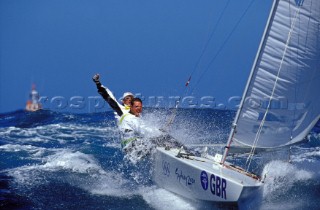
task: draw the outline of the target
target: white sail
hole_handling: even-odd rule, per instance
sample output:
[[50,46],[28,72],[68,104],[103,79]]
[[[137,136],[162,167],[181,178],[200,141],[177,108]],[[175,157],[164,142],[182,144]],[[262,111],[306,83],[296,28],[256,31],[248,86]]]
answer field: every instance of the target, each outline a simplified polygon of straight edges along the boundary
[[232,141],[245,145],[268,148],[292,144],[303,140],[318,120],[320,115],[320,4],[320,0],[275,0],[260,48],[258,53],[243,97],[243,101],[240,107],[235,121],[236,127],[235,132],[232,136]]

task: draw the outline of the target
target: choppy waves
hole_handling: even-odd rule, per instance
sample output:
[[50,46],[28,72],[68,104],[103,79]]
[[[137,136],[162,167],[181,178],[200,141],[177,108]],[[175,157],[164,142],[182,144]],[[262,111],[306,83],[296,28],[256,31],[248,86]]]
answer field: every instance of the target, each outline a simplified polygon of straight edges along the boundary
[[[27,113],[21,111],[10,113],[2,114],[0,122],[0,151],[1,155],[0,166],[0,193],[1,205],[13,209],[17,208],[52,209],[133,209],[229,209],[231,206],[213,206],[186,199],[159,188],[152,182],[152,159],[146,159],[134,165],[124,160],[124,156],[121,151],[119,134],[111,112],[88,114],[64,114],[47,111],[39,113]],[[319,177],[320,147],[320,134],[315,131],[308,136],[308,140],[305,144],[291,147],[289,161],[272,161],[267,163],[262,172],[265,177],[265,184],[262,190],[262,200],[256,201],[260,209],[300,209],[304,207],[312,208],[317,206],[315,201],[320,192],[312,189],[320,189]],[[168,129],[174,137],[187,144],[207,143],[224,143],[228,134],[234,112],[207,110],[180,110],[177,114],[175,121]],[[166,124],[168,110],[148,110],[144,116],[150,124],[162,127]],[[246,203],[242,209],[256,209],[252,203]]]

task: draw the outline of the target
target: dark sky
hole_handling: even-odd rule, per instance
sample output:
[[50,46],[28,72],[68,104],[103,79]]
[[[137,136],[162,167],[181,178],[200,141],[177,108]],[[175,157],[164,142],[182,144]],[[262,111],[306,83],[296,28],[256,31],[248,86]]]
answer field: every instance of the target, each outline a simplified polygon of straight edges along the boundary
[[[90,101],[94,97],[99,96],[91,79],[94,73],[100,73],[102,83],[109,87],[119,99],[125,90],[144,96],[144,106],[152,106],[157,103],[150,102],[154,99],[162,100],[162,105],[168,107],[169,97],[184,96],[185,89],[184,85],[191,74],[192,76],[187,96],[193,97],[198,108],[202,102],[201,97],[214,97],[214,103],[209,103],[212,109],[220,104],[229,105],[228,98],[235,96],[241,96],[265,27],[272,1],[250,0],[160,0],[38,0],[0,0],[0,113],[24,109],[33,82],[42,97],[47,96],[44,107],[60,111],[70,111],[91,112]],[[79,98],[83,98],[80,109],[70,110],[70,105],[79,103]],[[57,98],[66,105],[63,109],[57,108]]]

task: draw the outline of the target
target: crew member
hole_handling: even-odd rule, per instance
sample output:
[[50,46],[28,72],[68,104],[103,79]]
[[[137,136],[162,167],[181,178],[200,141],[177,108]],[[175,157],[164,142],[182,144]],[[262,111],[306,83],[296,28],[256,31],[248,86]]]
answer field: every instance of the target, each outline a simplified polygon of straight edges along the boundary
[[142,112],[142,102],[140,98],[134,98],[131,102],[131,106],[129,112],[122,115],[119,121],[118,127],[119,127],[121,134],[122,140],[121,145],[124,147],[128,145],[131,142],[140,138],[148,139],[156,137],[163,135],[163,133],[158,129],[145,125],[144,121],[142,120],[140,116]]
[[[115,99],[111,91],[107,88],[102,86],[99,80],[99,75],[97,74],[93,77],[93,81],[97,84],[98,91],[109,104],[115,112],[118,120],[118,126],[120,131],[121,137],[121,145],[126,153],[130,152],[131,148],[139,144],[146,144],[151,140],[153,144],[148,145],[167,145],[167,143],[171,143],[171,145],[180,146],[180,144],[176,140],[166,133],[158,129],[151,126],[147,126],[141,118],[141,114],[143,109],[142,102],[140,98],[133,98],[133,94],[128,94],[130,98],[123,97],[123,105],[119,104]],[[144,155],[150,153],[149,148],[145,148]],[[126,96],[126,93],[123,95]],[[130,104],[127,102],[130,101]]]
[[96,85],[98,90],[98,93],[107,101],[110,106],[115,112],[115,118],[119,120],[121,115],[124,113],[128,113],[130,111],[131,101],[134,97],[134,95],[130,92],[125,92],[123,95],[121,104],[116,100],[113,94],[108,88],[103,86],[100,82],[100,76],[99,74],[95,74],[92,78]]

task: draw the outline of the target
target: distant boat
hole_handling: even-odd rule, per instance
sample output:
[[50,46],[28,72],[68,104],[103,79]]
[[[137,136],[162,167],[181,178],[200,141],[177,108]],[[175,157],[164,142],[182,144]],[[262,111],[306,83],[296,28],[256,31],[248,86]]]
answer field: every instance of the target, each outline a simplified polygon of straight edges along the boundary
[[31,112],[36,111],[42,109],[42,106],[40,102],[39,101],[39,93],[36,91],[35,86],[33,83],[32,88],[32,89],[29,96],[29,99],[26,104],[26,111],[33,111]]
[[[252,159],[258,150],[269,150],[283,148],[302,142],[320,118],[320,98],[318,93],[320,86],[320,0],[274,0],[265,31],[251,72],[223,154],[216,154],[212,156],[205,153],[200,157],[189,154],[182,149],[158,147],[155,156],[155,166],[154,181],[161,187],[178,194],[193,199],[214,202],[239,202],[247,199],[255,195],[263,184],[264,179],[250,172]],[[248,148],[250,152],[244,167],[236,166],[227,161],[229,151],[234,148]]]

